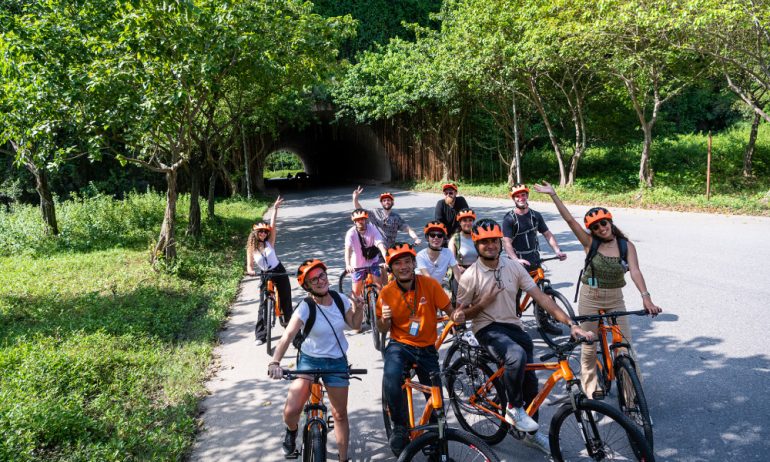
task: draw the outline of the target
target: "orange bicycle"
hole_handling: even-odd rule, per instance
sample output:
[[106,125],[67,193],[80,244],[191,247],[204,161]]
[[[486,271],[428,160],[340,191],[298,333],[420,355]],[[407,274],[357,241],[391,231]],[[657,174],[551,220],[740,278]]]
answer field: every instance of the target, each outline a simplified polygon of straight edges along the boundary
[[[548,370],[553,371],[543,387],[527,408],[527,413],[531,416],[535,414],[558,382],[564,380],[566,384],[568,397],[557,402],[568,401],[556,411],[551,421],[549,432],[549,443],[552,458],[557,461],[570,460],[623,460],[654,461],[654,455],[642,432],[628,417],[610,405],[587,397],[583,391],[580,381],[574,374],[569,363],[570,352],[578,345],[588,341],[580,339],[569,341],[555,347],[553,352],[541,357],[541,363],[526,364],[527,371]],[[526,434],[517,430],[505,421],[506,395],[502,380],[504,366],[494,361],[485,349],[467,345],[447,373],[447,389],[456,416],[462,427],[490,444],[499,443],[508,433],[521,440]],[[498,368],[494,373],[488,363],[496,364]],[[544,362],[556,357],[557,362]]]
[[[536,321],[538,331],[542,339],[552,348],[568,340],[570,336],[570,329],[566,328],[552,317],[545,309],[541,307],[533,300],[529,294],[525,292],[521,301],[517,309],[519,316],[526,311],[532,306]],[[567,313],[570,318],[574,317],[574,312],[568,299],[562,294],[552,287],[550,280],[545,277],[544,269],[541,267],[529,272],[529,273],[539,288],[555,302],[557,306]],[[557,257],[551,257],[539,260],[542,262],[559,259]]]
[[[653,448],[653,425],[630,344],[625,339],[617,322],[618,317],[634,315],[643,316],[649,315],[645,310],[631,311],[622,311],[607,313],[601,309],[597,315],[578,316],[573,319],[577,322],[592,321],[598,321],[598,341],[600,346],[597,350],[597,371],[599,386],[603,396],[609,394],[613,380],[617,381],[617,397],[620,409],[626,415],[642,429],[649,444]],[[609,321],[608,325],[605,320]]]
[[[405,447],[398,460],[399,462],[414,461],[481,461],[498,462],[499,458],[491,448],[477,437],[464,431],[448,427],[446,416],[442,391],[441,373],[431,373],[431,387],[412,380],[415,374],[414,364],[406,375],[403,388],[406,393],[409,416],[409,433],[410,443]],[[426,397],[426,404],[419,421],[415,423],[413,390],[424,393]],[[390,411],[383,394],[382,401],[383,418],[387,435],[390,439],[393,429]],[[434,423],[430,423],[431,416],[435,416]]]
[[306,370],[283,370],[284,379],[292,380],[300,378],[304,375],[311,375],[313,379],[311,393],[305,406],[303,413],[305,420],[302,425],[303,430],[302,439],[302,447],[295,453],[287,458],[297,458],[301,452],[303,462],[319,462],[327,460],[326,451],[326,443],[328,430],[333,428],[332,415],[327,412],[327,408],[324,404],[324,388],[319,381],[323,375],[337,375],[359,379],[351,376],[366,374],[367,369],[350,369],[342,371],[329,371],[317,369],[308,369]]
[[[376,326],[376,303],[379,296],[380,287],[375,283],[371,268],[366,267],[355,268],[355,271],[366,271],[366,277],[364,285],[364,299],[366,303],[366,308],[364,312],[364,322],[368,325],[371,330],[372,338],[375,349],[384,355],[386,333],[380,333]],[[340,293],[352,294],[352,279],[349,275],[348,271],[344,270],[339,278],[338,287]]]

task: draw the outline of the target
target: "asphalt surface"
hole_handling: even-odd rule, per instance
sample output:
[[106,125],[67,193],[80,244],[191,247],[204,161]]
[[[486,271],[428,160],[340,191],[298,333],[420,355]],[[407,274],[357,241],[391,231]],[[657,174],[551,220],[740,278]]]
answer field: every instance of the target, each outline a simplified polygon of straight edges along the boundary
[[[644,388],[655,426],[655,451],[658,460],[683,461],[745,460],[770,460],[770,402],[768,395],[770,372],[767,335],[770,292],[770,247],[766,243],[770,235],[770,218],[733,216],[612,208],[616,223],[637,246],[640,265],[655,303],[665,310],[657,319],[633,318],[634,343],[642,365]],[[282,411],[289,383],[271,380],[265,375],[269,358],[264,347],[255,347],[253,330],[256,319],[258,281],[247,276],[220,337],[213,374],[207,385],[210,394],[202,401],[201,428],[191,457],[192,461],[284,461],[280,447],[283,434]],[[288,271],[293,273],[304,258],[320,258],[329,265],[332,285],[343,268],[343,237],[350,223],[352,187],[289,193],[279,213],[277,251]],[[382,361],[373,347],[370,334],[346,332],[350,344],[349,359],[355,368],[368,368],[369,374],[351,384],[349,402],[351,434],[349,455],[356,461],[392,460],[383,428],[380,401]],[[575,281],[584,259],[582,249],[551,203],[530,203],[532,208],[541,212],[568,258],[565,262],[547,262],[547,277],[572,301]],[[395,191],[395,209],[417,231],[432,218],[433,208],[441,195]],[[502,461],[549,460],[542,454],[509,437],[495,448]],[[500,220],[513,203],[509,200],[466,197],[479,216]],[[628,309],[641,309],[641,298],[629,277],[624,292]],[[366,187],[360,201],[366,207],[376,207],[382,187]],[[556,407],[541,407],[541,428],[545,429]],[[296,351],[291,347],[281,365],[294,367]],[[328,442],[329,460],[338,459],[332,431]],[[588,206],[569,206],[574,215],[581,218]],[[304,296],[292,278],[294,303]],[[533,327],[530,331],[541,353],[546,351]],[[540,238],[544,256],[548,256],[551,248]],[[525,315],[524,323],[534,326],[533,317]],[[279,325],[274,332],[276,342],[283,330]]]

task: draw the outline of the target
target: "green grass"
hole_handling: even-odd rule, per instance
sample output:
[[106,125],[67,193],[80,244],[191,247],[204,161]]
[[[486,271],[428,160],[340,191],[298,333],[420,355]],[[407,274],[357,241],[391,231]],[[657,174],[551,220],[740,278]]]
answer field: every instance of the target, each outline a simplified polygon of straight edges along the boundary
[[[632,207],[770,216],[770,126],[761,124],[754,157],[754,175],[751,179],[742,177],[742,157],[748,134],[748,126],[740,125],[713,136],[711,191],[710,200],[706,199],[706,170],[707,136],[698,134],[681,135],[671,138],[656,139],[653,145],[652,164],[655,175],[655,186],[651,188],[640,188],[638,178],[638,165],[641,146],[636,143],[618,146],[594,146],[589,148],[578,166],[578,174],[574,187],[558,189],[560,197],[565,201],[582,204]],[[522,171],[525,183],[530,184],[544,180],[558,184],[558,170],[552,150],[544,149],[528,153],[522,161]],[[460,194],[507,198],[508,188],[504,182],[491,183],[459,181]],[[402,186],[422,191],[438,191],[442,182],[406,182]],[[546,201],[551,200],[533,192],[532,199]]]
[[264,178],[267,179],[282,178],[286,178],[288,173],[292,175],[292,177],[297,175],[296,174],[300,172],[304,172],[304,169],[301,168],[297,169],[285,169],[281,170],[269,171],[265,170],[263,173]]
[[[139,236],[122,241],[101,218],[113,215],[117,220],[127,204],[113,200],[111,208],[103,198],[97,203],[89,200],[60,205],[72,209],[61,216],[62,230],[92,229],[80,236],[91,236],[95,250],[84,250],[87,245],[73,238],[65,243],[31,234],[33,244],[6,239],[4,245],[24,252],[0,257],[0,435],[0,461],[45,461],[181,460],[189,452],[195,435],[197,407],[217,332],[236,293],[243,266],[243,245],[251,223],[265,209],[265,201],[230,200],[217,204],[218,222],[203,221],[203,238],[196,242],[184,238],[186,208],[180,207],[178,263],[156,273],[149,264],[146,237],[154,235],[162,217],[153,206],[138,214],[148,221],[132,230]],[[3,216],[4,231],[31,229],[26,217],[35,215],[21,206],[14,214]],[[150,194],[133,198],[151,204],[162,203],[162,196]]]

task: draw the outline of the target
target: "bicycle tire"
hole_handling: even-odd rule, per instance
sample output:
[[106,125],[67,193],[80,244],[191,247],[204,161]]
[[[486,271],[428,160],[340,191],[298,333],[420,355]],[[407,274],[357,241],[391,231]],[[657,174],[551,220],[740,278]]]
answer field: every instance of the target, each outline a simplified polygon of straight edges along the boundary
[[508,431],[509,425],[503,420],[471,405],[470,397],[474,395],[483,400],[480,404],[489,409],[496,409],[503,419],[506,406],[506,397],[503,385],[497,379],[487,386],[484,396],[480,396],[476,393],[486,385],[493,372],[487,364],[461,357],[453,363],[447,376],[447,392],[456,417],[462,428],[489,444],[497,444],[504,439]]
[[[541,337],[550,348],[554,348],[570,339],[570,328],[558,322],[548,313],[533,300],[533,313],[535,316],[538,331]],[[549,286],[545,286],[543,290],[571,319],[575,317],[574,311],[568,299],[561,293]],[[548,326],[556,328],[560,330],[560,334],[549,333],[546,329]],[[544,314],[539,315],[540,311]]]
[[[554,415],[551,421],[549,433],[549,442],[552,459],[557,462],[563,461],[630,460],[654,462],[654,455],[640,429],[627,417],[614,407],[596,400],[584,399],[578,401],[576,410],[569,404],[562,405]],[[580,414],[584,425],[580,425],[576,415]],[[587,434],[587,438],[583,433],[583,429]]]
[[265,309],[264,315],[266,334],[266,346],[267,354],[271,356],[272,354],[272,328],[274,321],[275,305],[275,301],[273,297],[268,296],[266,300],[264,305]]
[[376,350],[381,352],[383,351],[380,333],[376,326],[376,314],[375,312],[376,308],[377,294],[374,289],[367,290],[366,299],[367,307],[366,311],[369,325],[371,331],[373,343]]
[[303,460],[307,462],[326,462],[326,448],[325,435],[323,430],[319,424],[310,425],[309,434],[310,445],[307,449],[306,454],[308,455],[303,454]]
[[352,294],[352,278],[347,278],[348,274],[347,270],[343,270],[339,277],[338,284],[338,292],[342,294]]
[[441,370],[444,371],[448,370],[449,368],[454,362],[457,358],[457,354],[460,350],[460,346],[457,342],[453,342],[447,350],[445,356],[441,365]]
[[616,375],[618,401],[621,411],[632,421],[641,428],[648,443],[650,448],[654,448],[653,430],[652,422],[647,403],[640,380],[635,367],[631,359],[624,355],[620,355],[615,360],[614,366]]
[[383,389],[381,396],[381,404],[383,416],[383,420],[387,438],[389,440],[391,435],[393,431],[393,423],[390,415],[390,411],[387,403],[385,394]]
[[[446,460],[450,461],[475,462],[479,461],[496,462],[500,461],[499,457],[486,443],[479,438],[466,432],[451,428],[445,428],[445,438],[447,442],[448,452]],[[399,462],[412,461],[416,462],[441,460],[442,455],[437,452],[437,448],[440,447],[438,433],[434,429],[421,435],[408,444],[398,459]]]

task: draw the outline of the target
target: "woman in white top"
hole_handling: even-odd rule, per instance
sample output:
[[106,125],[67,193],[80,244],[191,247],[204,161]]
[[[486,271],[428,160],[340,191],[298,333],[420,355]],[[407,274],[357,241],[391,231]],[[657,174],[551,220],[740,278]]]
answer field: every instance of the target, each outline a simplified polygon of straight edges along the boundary
[[[272,214],[269,225],[264,222],[254,224],[246,245],[247,255],[246,260],[247,274],[254,276],[258,270],[269,275],[276,287],[278,298],[282,313],[279,322],[285,327],[292,314],[291,285],[285,269],[278,258],[275,249],[275,242],[277,233],[276,222],[278,210],[283,201],[282,197],[278,197],[272,207]],[[262,310],[259,310],[258,319],[255,329],[256,345],[261,345],[265,343],[266,339],[265,321],[262,317]],[[261,283],[266,284],[266,278]]]
[[429,276],[442,283],[447,272],[451,267],[454,278],[458,280],[463,270],[459,267],[453,252],[444,246],[447,235],[446,227],[440,222],[436,221],[430,221],[424,228],[424,234],[429,247],[417,253],[416,262],[418,274]]
[[[344,332],[345,323],[353,329],[360,329],[363,316],[363,297],[355,296],[353,302],[346,296],[330,290],[326,266],[319,260],[307,260],[300,265],[297,274],[297,281],[310,295],[299,304],[275,350],[272,361],[268,366],[268,374],[274,379],[280,379],[283,373],[280,363],[291,341],[302,328],[304,337],[296,368],[300,370],[319,369],[334,371],[348,370],[347,355],[348,344]],[[347,406],[349,381],[347,377],[331,374],[321,376],[331,404],[340,461],[348,460],[347,453],[349,437],[349,424],[347,418]],[[283,416],[286,427],[283,445],[284,455],[289,456],[295,453],[299,419],[304,405],[310,395],[312,381],[307,377],[302,377],[292,383],[289,390]],[[304,326],[311,317],[311,309],[315,317],[308,329]]]

